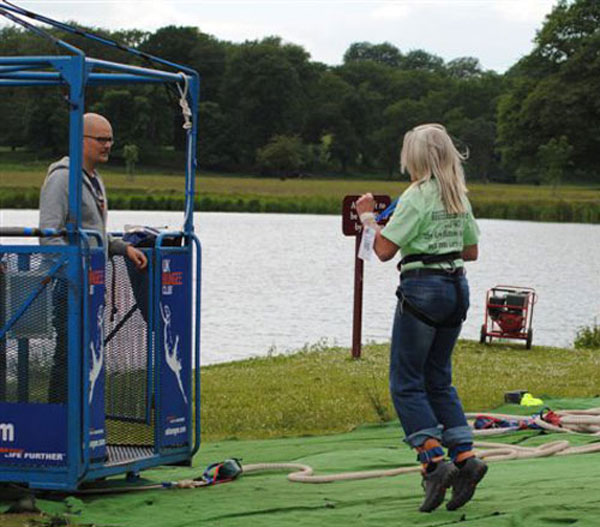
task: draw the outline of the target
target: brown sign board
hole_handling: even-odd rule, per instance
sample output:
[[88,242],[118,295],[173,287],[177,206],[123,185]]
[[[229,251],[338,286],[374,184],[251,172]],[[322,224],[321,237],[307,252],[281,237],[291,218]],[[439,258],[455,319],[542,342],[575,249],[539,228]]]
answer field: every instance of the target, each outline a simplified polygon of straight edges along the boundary
[[[347,236],[356,236],[362,229],[362,225],[359,219],[356,209],[356,201],[361,197],[358,195],[348,195],[343,198],[342,213],[342,226],[343,234]],[[374,211],[376,215],[382,212],[390,205],[391,201],[390,197],[386,195],[373,195],[376,203]],[[382,225],[387,223],[387,219],[378,223]]]

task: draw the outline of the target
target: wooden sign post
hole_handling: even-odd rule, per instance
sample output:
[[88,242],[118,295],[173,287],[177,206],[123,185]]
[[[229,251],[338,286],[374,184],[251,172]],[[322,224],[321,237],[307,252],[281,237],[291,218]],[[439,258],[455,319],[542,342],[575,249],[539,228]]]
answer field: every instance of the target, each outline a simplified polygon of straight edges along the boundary
[[[353,328],[352,349],[352,358],[360,358],[361,354],[362,318],[362,306],[364,265],[362,259],[358,258],[358,254],[362,236],[362,228],[356,208],[356,200],[361,196],[357,195],[348,195],[343,198],[342,215],[342,228],[344,236],[355,236],[355,261],[354,284]],[[386,195],[375,195],[374,198],[376,203],[375,210],[376,215],[382,212],[390,205],[391,201],[390,197]],[[379,224],[387,223],[386,219]]]

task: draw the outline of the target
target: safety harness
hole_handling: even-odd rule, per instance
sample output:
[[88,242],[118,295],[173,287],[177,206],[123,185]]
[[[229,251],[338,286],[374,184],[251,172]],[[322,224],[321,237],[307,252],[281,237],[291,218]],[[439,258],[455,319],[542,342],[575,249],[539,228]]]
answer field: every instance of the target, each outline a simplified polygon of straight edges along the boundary
[[[433,274],[457,278],[463,275],[463,269],[455,267],[454,260],[462,258],[462,254],[458,251],[439,254],[413,254],[403,257],[396,267],[401,274],[401,280],[409,277],[412,271],[424,274]],[[401,285],[397,290],[396,294],[401,303],[402,309],[406,311],[425,324],[437,329],[444,328],[454,328],[460,326],[466,317],[466,312],[463,307],[463,296],[459,281],[454,278],[453,283],[456,291],[457,299],[457,306],[454,312],[442,321],[438,321],[434,320],[413,304],[409,302],[402,293]],[[425,265],[440,263],[447,263],[451,266],[449,270],[441,269],[416,269],[402,272],[402,266],[414,262],[421,262]]]
[[430,254],[422,253],[405,255],[397,265],[398,272],[402,272],[402,266],[409,263],[417,262],[421,262],[425,265],[440,263],[450,263],[452,271],[455,269],[454,260],[462,258],[462,254],[459,250],[447,253],[439,254]]
[[208,485],[213,485],[232,481],[242,474],[243,470],[241,464],[241,460],[237,458],[231,458],[218,463],[213,463],[206,468],[201,478],[197,478],[204,481]]

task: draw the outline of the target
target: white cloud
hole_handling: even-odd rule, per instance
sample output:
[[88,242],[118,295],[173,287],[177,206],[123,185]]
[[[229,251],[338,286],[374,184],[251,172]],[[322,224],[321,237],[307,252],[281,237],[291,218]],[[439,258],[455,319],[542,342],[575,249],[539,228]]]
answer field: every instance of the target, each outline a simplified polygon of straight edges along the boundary
[[492,2],[493,8],[499,15],[505,19],[519,23],[534,23],[539,24],[544,18],[546,14],[549,14],[556,3],[556,0],[496,0]]
[[[126,2],[112,3],[103,8],[99,6],[95,6],[94,11],[97,15],[98,11],[102,11],[102,16],[101,21],[97,19],[93,21],[94,26],[117,28],[141,28],[149,30],[154,30],[160,27],[173,24],[178,25],[184,24],[187,18],[185,12],[177,9],[171,2],[166,2],[159,0],[152,0],[141,2]],[[87,23],[93,22],[88,15]]]
[[[411,49],[423,49],[441,56],[446,60],[469,55],[479,58],[484,67],[503,71],[531,49],[536,30],[542,27],[544,18],[559,0],[78,0],[15,0],[20,5],[61,21],[75,21],[82,25],[112,29],[126,29],[135,28],[152,31],[169,24],[196,27],[220,40],[239,42],[258,39],[273,35],[304,47],[315,60],[331,64],[341,64],[343,54],[353,42],[389,42],[405,52]],[[4,22],[0,16],[0,28]]]
[[379,6],[370,13],[370,17],[377,20],[395,20],[407,18],[411,13],[411,6],[405,3],[387,3]]

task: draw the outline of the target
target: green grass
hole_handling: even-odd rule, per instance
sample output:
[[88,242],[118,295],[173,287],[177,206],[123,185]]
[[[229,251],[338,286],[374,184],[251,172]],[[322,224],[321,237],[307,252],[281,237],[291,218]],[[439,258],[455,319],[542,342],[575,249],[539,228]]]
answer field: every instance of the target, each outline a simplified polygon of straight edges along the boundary
[[[368,191],[378,194],[398,195],[407,187],[407,180],[361,180],[332,177],[324,179],[309,178],[303,179],[285,179],[219,175],[208,173],[201,173],[196,182],[196,188],[199,195],[210,195],[256,197],[320,197],[337,199],[349,194],[361,194]],[[518,185],[469,183],[471,200],[483,202],[499,200],[524,203],[534,200],[546,200],[557,201],[564,200],[594,202],[600,200],[600,188],[588,186],[570,185],[562,186],[555,190],[549,186]],[[122,191],[132,193],[182,193],[184,188],[183,173],[151,169],[149,173],[140,172],[131,182],[124,171],[106,166],[102,171],[109,191]],[[14,164],[1,164],[1,189],[39,189],[44,179],[47,167],[45,163],[35,163],[22,165]]]
[[[296,179],[285,180],[234,175],[220,175],[201,173],[196,182],[196,210],[214,211],[281,212],[331,214],[340,214],[342,198],[347,195],[357,195],[367,192],[397,196],[406,188],[407,182],[398,180],[344,179],[340,177]],[[470,196],[476,216],[482,218],[513,219],[540,221],[563,221],[593,223],[600,223],[600,187],[569,185],[558,187],[472,183],[470,187]],[[102,170],[108,191],[111,209],[156,210],[183,210],[184,179],[181,173],[153,168],[141,170],[131,181],[122,169],[108,166]],[[38,208],[39,190],[45,177],[46,163],[40,161],[14,162],[0,164],[0,208]]]
[[[349,430],[360,424],[388,421],[396,418],[388,391],[388,345],[368,345],[363,347],[363,359],[351,360],[349,349],[337,348],[321,349],[317,346],[292,355],[260,358],[202,368],[202,440],[211,441],[232,438],[266,438],[340,432]],[[454,354],[454,381],[467,412],[493,408],[502,404],[505,392],[524,388],[536,396],[551,395],[555,397],[587,397],[600,393],[600,349],[571,350],[536,346],[529,351],[518,345],[494,344],[490,346],[468,341],[459,341]]]

